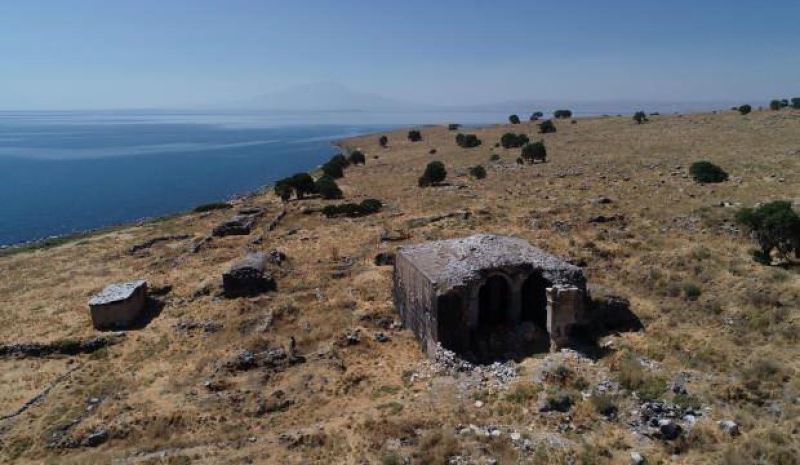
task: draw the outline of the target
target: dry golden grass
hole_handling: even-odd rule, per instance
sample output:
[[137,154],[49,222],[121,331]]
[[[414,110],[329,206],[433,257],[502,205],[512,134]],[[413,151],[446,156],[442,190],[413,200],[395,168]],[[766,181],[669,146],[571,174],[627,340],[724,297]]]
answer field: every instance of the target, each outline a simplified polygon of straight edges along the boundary
[[[636,125],[628,116],[557,121],[558,133],[538,136],[532,123],[474,129],[484,145],[471,149],[458,148],[446,127],[422,128],[423,142],[409,143],[403,130],[389,133],[389,148],[379,148],[377,134],[341,141],[346,148],[359,148],[367,154],[367,166],[348,168],[340,184],[348,201],[378,198],[387,204],[382,213],[360,219],[326,219],[300,210],[328,202],[313,199],[289,202],[286,219],[256,246],[246,236],[215,239],[197,254],[188,253],[189,241],[160,243],[135,257],[125,253],[130,246],[156,236],[183,233],[202,238],[231,211],[189,214],[84,238],[61,246],[0,257],[0,342],[44,341],[94,334],[85,302],[108,282],[144,277],[153,285],[173,285],[163,312],[144,329],[130,332],[126,341],[99,354],[71,357],[81,367],[51,391],[47,398],[15,419],[0,422],[0,461],[26,463],[387,463],[404,456],[435,463],[455,450],[525,463],[628,463],[630,449],[641,450],[654,464],[659,458],[676,463],[753,463],[758,456],[782,460],[796,450],[800,357],[797,343],[800,282],[797,271],[765,267],[750,260],[747,236],[728,231],[735,208],[719,207],[720,201],[746,205],[773,199],[800,200],[800,112],[723,113],[652,117],[650,124]],[[506,392],[463,393],[451,377],[409,381],[407,376],[425,362],[409,331],[391,332],[388,344],[373,341],[379,329],[368,317],[393,315],[390,267],[375,267],[371,258],[398,245],[378,241],[383,230],[409,232],[407,243],[487,232],[516,235],[561,256],[586,260],[588,279],[629,297],[647,331],[609,337],[613,353],[579,373],[591,383],[617,370],[622,356],[629,352],[658,361],[657,375],[668,379],[682,371],[690,374],[689,392],[711,408],[709,422],[733,417],[742,423],[743,435],[735,440],[718,435],[713,423],[704,423],[672,459],[669,447],[635,439],[622,423],[603,422],[589,401],[578,401],[573,412],[582,432],[562,434],[571,446],[562,449],[543,445],[529,456],[517,453],[507,441],[486,442],[454,436],[456,424],[497,424],[535,437],[558,434],[558,421],[543,418],[535,411],[538,394],[558,386],[531,387],[530,375],[541,362],[541,356],[522,362],[522,378]],[[280,290],[257,298],[228,300],[217,297],[221,272],[248,249],[269,250],[276,248],[287,254],[289,262],[275,272]],[[10,413],[66,368],[65,358],[42,360],[0,360],[0,414]],[[308,362],[271,375],[259,370],[222,375],[218,363],[243,349],[287,344],[292,335]],[[111,440],[96,449],[53,450],[46,447],[53,430],[80,419],[67,433],[77,437],[103,424],[111,430]],[[517,166],[518,149],[493,148],[507,131],[523,132],[547,144],[548,164]],[[710,159],[730,173],[730,182],[700,186],[684,176],[693,160]],[[443,160],[452,186],[422,189],[416,185],[427,161]],[[173,328],[182,319],[212,320],[224,326],[218,333],[181,333]],[[294,403],[282,410],[259,415],[258,406],[279,390]],[[409,220],[464,210],[472,212],[468,219],[450,218],[410,228]],[[268,208],[267,218],[282,207],[272,194],[259,194],[242,202]],[[361,345],[337,345],[345,331],[361,328]],[[469,179],[466,169],[480,163],[488,170],[486,180]],[[589,225],[589,217],[622,214],[624,221]],[[223,380],[227,389],[214,393],[202,386],[205,380]],[[346,257],[354,262],[342,278],[333,275]],[[93,411],[85,410],[90,397],[103,399]],[[473,394],[486,398],[484,408],[475,408]],[[603,206],[591,200],[606,195],[614,202]],[[627,399],[619,399],[621,412],[633,405]],[[782,409],[779,417],[765,408],[773,404]],[[283,432],[301,441],[286,441]]]

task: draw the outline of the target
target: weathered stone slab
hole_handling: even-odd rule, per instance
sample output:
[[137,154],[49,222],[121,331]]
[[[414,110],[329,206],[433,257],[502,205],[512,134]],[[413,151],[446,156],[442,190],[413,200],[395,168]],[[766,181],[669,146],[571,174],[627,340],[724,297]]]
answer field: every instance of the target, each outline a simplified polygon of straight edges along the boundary
[[110,284],[100,292],[90,299],[89,304],[93,326],[97,329],[122,328],[130,326],[142,313],[146,309],[147,291],[147,283],[143,279],[129,282]]
[[266,271],[266,265],[269,259],[269,255],[259,252],[249,254],[243,259],[233,264],[229,270],[223,274],[223,293],[227,297],[251,296],[276,289],[276,285],[274,280],[270,273]]
[[212,236],[221,237],[231,235],[249,235],[257,220],[257,216],[253,215],[237,215],[232,218],[223,222],[215,227],[212,232]]

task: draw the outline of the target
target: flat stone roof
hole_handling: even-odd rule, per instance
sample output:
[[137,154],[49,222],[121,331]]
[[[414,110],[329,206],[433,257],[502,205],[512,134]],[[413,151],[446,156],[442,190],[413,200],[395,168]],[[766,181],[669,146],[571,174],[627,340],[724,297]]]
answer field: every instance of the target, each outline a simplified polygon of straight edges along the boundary
[[107,286],[100,292],[91,298],[88,305],[102,305],[126,300],[131,297],[136,290],[146,284],[146,280],[137,280],[129,282],[111,284]]
[[557,281],[569,282],[577,279],[582,280],[583,274],[581,269],[533,246],[523,239],[492,234],[479,234],[463,238],[428,242],[415,245],[401,247],[397,252],[408,259],[420,272],[437,285],[440,292],[445,291],[479,278],[479,271],[528,265],[546,272]]

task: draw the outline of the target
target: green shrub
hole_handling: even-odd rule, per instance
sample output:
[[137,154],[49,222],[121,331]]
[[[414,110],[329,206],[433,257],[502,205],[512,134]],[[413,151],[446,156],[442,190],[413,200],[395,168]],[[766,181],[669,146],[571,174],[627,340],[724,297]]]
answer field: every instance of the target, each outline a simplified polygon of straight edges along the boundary
[[205,212],[224,209],[229,209],[233,207],[230,204],[225,202],[219,202],[215,203],[202,204],[198,206],[193,209],[193,212],[199,213],[201,212]]
[[770,263],[770,251],[777,250],[785,259],[792,251],[796,257],[800,254],[800,217],[792,208],[791,202],[778,200],[770,202],[755,208],[743,208],[736,213],[736,220],[748,228],[761,249],[755,259],[766,264]]
[[500,159],[500,158],[499,154],[493,153],[490,157],[490,161],[499,161]]
[[572,113],[571,110],[567,110],[561,109],[563,110],[556,110],[553,114],[556,119],[568,119],[572,117]]
[[278,196],[284,201],[288,201],[291,197],[294,191],[293,187],[291,185],[289,178],[285,178],[276,182],[274,186],[274,193]]
[[524,146],[525,144],[529,142],[529,138],[524,134],[505,133],[501,138],[500,144],[504,148],[516,148]]
[[457,145],[463,148],[473,148],[481,145],[481,140],[474,134],[465,134],[459,133],[455,138]]
[[633,120],[637,122],[637,124],[641,124],[648,121],[648,119],[644,111],[637,111],[633,116]]
[[359,204],[349,203],[334,205],[329,205],[323,208],[322,213],[328,218],[341,216],[352,217],[357,217],[364,216],[375,213],[381,210],[382,204],[378,199],[366,199]]
[[322,166],[322,170],[324,175],[335,179],[341,178],[345,175],[341,165],[332,161],[328,161]]
[[537,142],[529,143],[524,146],[521,151],[521,157],[525,160],[531,163],[535,163],[537,161],[546,162],[547,155],[545,146],[543,142],[539,141]]
[[444,165],[441,161],[431,161],[427,166],[422,176],[420,177],[418,182],[420,187],[426,187],[444,181],[446,178],[447,172]]
[[469,170],[469,175],[477,179],[484,179],[487,175],[486,171],[482,165],[476,165],[478,166],[471,167]]
[[745,104],[740,106],[736,109],[738,110],[740,114],[745,115],[751,112],[752,111],[752,107],[748,104]]
[[409,131],[407,136],[409,141],[413,142],[417,142],[422,140],[422,136],[420,131],[418,130],[413,130]]
[[451,122],[448,126],[448,130],[451,131],[453,131],[458,130],[461,126],[460,124],[452,123]]
[[769,106],[771,110],[775,111],[779,110],[783,108],[782,102],[780,100],[774,99],[775,100],[771,100]]
[[518,115],[514,114],[513,114],[509,116],[509,122],[512,124],[520,124],[520,119]]
[[342,198],[343,194],[341,190],[338,186],[333,178],[329,176],[323,176],[316,181],[316,190],[322,198],[327,199],[338,199]]
[[379,145],[384,148],[388,145],[388,138],[386,135],[382,135],[379,139]]
[[693,283],[685,283],[683,286],[684,295],[687,300],[694,301],[698,299],[702,293],[701,288],[697,285]]
[[535,121],[543,117],[545,115],[541,112],[539,111],[535,111],[530,117],[530,121]]
[[717,183],[726,181],[728,178],[728,174],[720,167],[708,161],[699,161],[692,164],[689,170],[690,174],[696,182],[703,183]]
[[520,165],[524,164],[524,161],[522,157],[518,157],[516,160],[516,163]]
[[339,166],[343,169],[347,167],[350,163],[347,157],[340,153],[333,156],[329,161],[329,163],[334,164]]
[[556,132],[556,127],[552,121],[550,120],[545,120],[539,124],[539,133],[552,133]]
[[288,200],[291,196],[293,192],[298,199],[302,199],[306,194],[316,193],[316,184],[313,178],[307,173],[296,173],[296,175],[276,181],[274,188],[274,192],[284,200]]
[[351,152],[349,157],[348,160],[350,164],[356,165],[361,164],[361,165],[365,164],[366,159],[364,153],[358,150],[354,150],[356,151]]
[[791,104],[792,108],[796,109],[800,109],[800,97],[796,97],[791,99]]

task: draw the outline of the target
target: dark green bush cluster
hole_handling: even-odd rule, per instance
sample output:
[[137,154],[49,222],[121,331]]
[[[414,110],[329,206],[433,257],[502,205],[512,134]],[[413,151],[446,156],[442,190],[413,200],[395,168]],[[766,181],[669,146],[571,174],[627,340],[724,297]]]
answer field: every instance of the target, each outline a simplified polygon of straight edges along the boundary
[[451,131],[453,131],[458,130],[461,126],[460,124],[452,123],[451,122],[448,126],[448,130]]
[[515,114],[513,114],[509,116],[509,122],[512,124],[520,124],[521,121],[520,120],[519,116]]
[[314,179],[307,173],[297,173],[292,176],[276,181],[274,188],[274,192],[284,200],[288,200],[294,194],[298,199],[302,199],[306,195],[316,193],[316,185]]
[[327,162],[322,166],[322,170],[324,174],[333,178],[336,179],[340,178],[344,176],[344,170],[350,163],[346,157],[340,154],[335,155]]
[[543,112],[539,111],[536,111],[535,113],[534,111],[530,117],[530,121],[534,121],[538,120],[544,116]]
[[740,106],[736,109],[738,110],[740,114],[745,115],[751,112],[752,111],[752,107],[748,104],[745,104]]
[[420,187],[427,187],[434,184],[442,182],[446,179],[447,172],[444,165],[441,161],[432,161],[427,165],[423,175],[419,178],[418,183]]
[[413,142],[417,142],[422,140],[422,136],[420,131],[418,130],[410,130],[407,136],[409,141]]
[[505,133],[501,138],[500,143],[503,148],[516,148],[524,146],[525,144],[529,142],[529,138],[524,134]]
[[335,205],[329,205],[323,208],[322,212],[325,216],[330,218],[339,216],[354,217],[366,216],[380,211],[383,205],[381,201],[376,199],[365,199],[360,204],[350,203]]
[[637,124],[642,124],[649,121],[644,111],[636,111],[633,116],[633,120],[637,122]]
[[800,109],[800,97],[796,97],[791,99],[791,104],[792,108],[796,109]]
[[500,158],[499,154],[493,153],[490,157],[490,161],[499,161],[500,159]]
[[315,183],[316,192],[324,199],[339,199],[343,197],[343,194],[341,190],[338,186],[333,178],[329,176],[321,176]]
[[773,99],[772,101],[771,99],[769,106],[771,110],[775,111],[780,110],[784,108],[789,106],[789,101],[786,99]]
[[358,150],[354,150],[356,151],[351,152],[348,158],[349,163],[355,165],[361,164],[361,165],[365,164],[366,159],[364,153]]
[[558,110],[554,111],[553,116],[557,119],[568,119],[572,117],[572,113],[571,110],[570,110],[560,109],[562,110]]
[[216,210],[225,209],[229,209],[233,207],[229,203],[221,202],[216,203],[212,203],[204,204],[198,206],[193,209],[193,212],[199,213],[200,212],[206,212]]
[[386,135],[382,135],[379,139],[379,145],[384,148],[388,145],[388,138]]
[[463,148],[470,148],[477,147],[481,145],[481,140],[474,134],[466,134],[458,133],[455,139],[457,145]]
[[796,257],[800,256],[800,217],[792,208],[791,202],[779,200],[770,202],[755,208],[743,208],[736,213],[736,220],[748,228],[759,245],[760,249],[755,258],[760,262],[767,264],[771,262],[770,253],[773,249],[777,250],[782,256],[787,257],[793,251]]
[[469,169],[469,175],[477,179],[484,179],[487,175],[485,168],[481,165],[476,165],[478,166],[470,167]]
[[717,183],[726,181],[728,178],[728,174],[720,167],[708,161],[699,161],[694,163],[690,167],[689,172],[695,181],[702,183]]
[[547,155],[545,146],[543,142],[538,141],[531,143],[527,144],[522,148],[521,153],[521,157],[522,159],[531,163],[535,163],[537,161],[546,162]]
[[552,121],[550,120],[546,120],[539,123],[539,133],[552,133],[556,132],[556,127]]

